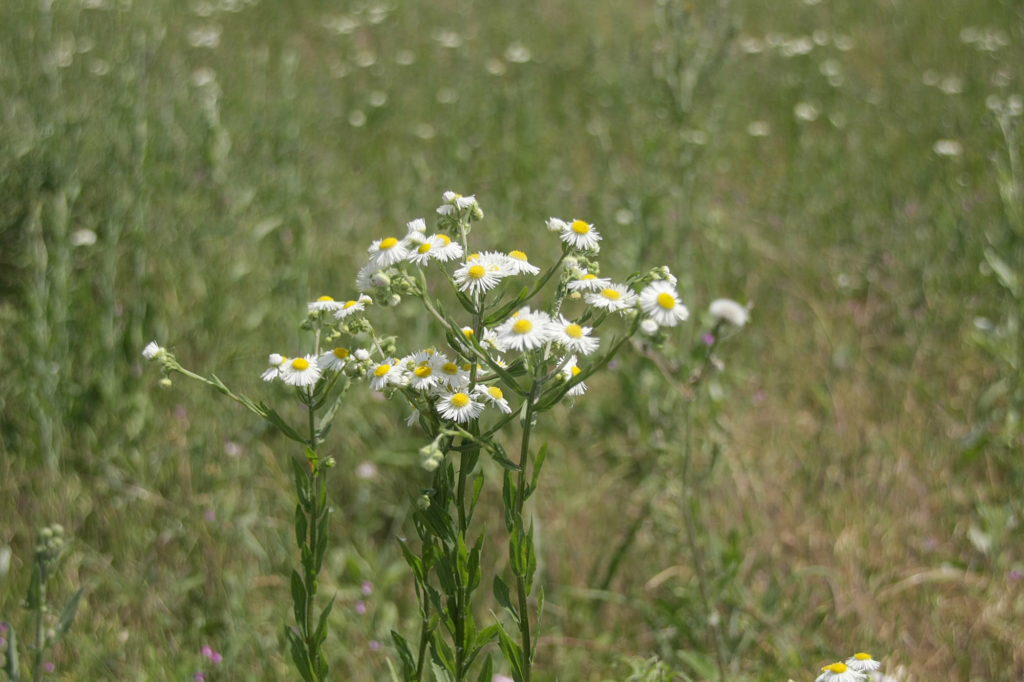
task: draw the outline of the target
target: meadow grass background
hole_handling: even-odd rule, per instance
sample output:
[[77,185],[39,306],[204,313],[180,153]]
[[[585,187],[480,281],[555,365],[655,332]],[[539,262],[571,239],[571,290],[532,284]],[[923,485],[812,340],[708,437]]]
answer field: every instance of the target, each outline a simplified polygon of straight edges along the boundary
[[[668,353],[679,352],[710,326],[704,306],[719,295],[754,303],[752,324],[720,350],[725,367],[692,401],[637,353],[629,353],[572,408],[540,426],[551,452],[534,509],[547,603],[538,657],[537,679],[622,680],[643,660],[657,655],[683,679],[712,679],[716,640],[732,680],[811,680],[820,666],[859,650],[869,650],[902,680],[1020,680],[1024,674],[1023,442],[1000,416],[1010,399],[990,386],[1011,375],[1015,304],[985,262],[989,247],[1020,275],[1024,261],[997,183],[1008,152],[985,98],[1024,91],[1024,9],[1012,0],[720,1],[431,2],[10,0],[0,3],[0,545],[12,552],[0,578],[1,618],[21,626],[35,528],[59,521],[74,538],[55,589],[60,596],[87,587],[75,629],[54,655],[56,680],[184,680],[205,669],[209,679],[286,679],[280,626],[292,618],[285,576],[292,565],[290,443],[207,390],[180,380],[165,391],[139,353],[151,338],[173,348],[184,365],[212,372],[255,397],[282,402],[287,392],[258,382],[268,352],[300,347],[304,303],[323,293],[348,297],[368,243],[432,212],[444,189],[476,194],[487,215],[473,239],[487,247],[524,248],[541,265],[552,261],[546,217],[584,217],[602,230],[605,273],[618,277],[660,262],[672,267],[694,315]],[[337,679],[384,680],[390,627],[413,628],[411,582],[394,538],[411,532],[410,501],[430,478],[417,466],[420,438],[397,409],[356,389],[328,445],[341,464],[331,477],[332,543],[320,594],[338,594],[328,645]],[[429,342],[431,326],[406,305],[389,322],[413,343]],[[691,520],[717,617],[709,618],[698,588],[686,519]],[[491,500],[489,562],[502,562],[500,503]],[[685,438],[695,445],[690,475],[681,477]],[[225,655],[214,668],[199,653],[206,643]]]

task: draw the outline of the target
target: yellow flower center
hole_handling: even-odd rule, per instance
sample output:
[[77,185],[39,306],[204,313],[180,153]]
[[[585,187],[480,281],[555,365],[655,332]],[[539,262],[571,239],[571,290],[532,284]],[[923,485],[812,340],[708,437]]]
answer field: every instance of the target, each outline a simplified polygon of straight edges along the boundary
[[854,654],[854,658],[858,659],[859,660],[871,660],[872,658],[870,654],[861,652],[862,653],[858,653]]
[[615,301],[620,300],[621,296],[620,292],[615,289],[609,288],[605,288],[600,294],[608,300]]
[[474,280],[478,280],[484,277],[486,273],[485,267],[478,265],[473,265],[468,270],[468,276]]
[[593,274],[589,273],[586,273],[581,279],[581,280],[586,281],[597,279],[597,276]]
[[582,338],[583,334],[582,327],[575,323],[571,323],[565,327],[565,333],[570,337],[574,339],[578,339]]
[[415,368],[414,373],[418,378],[425,378],[431,376],[432,372],[431,368],[427,364],[423,364]]
[[499,400],[499,401],[503,399],[503,393],[500,388],[491,386],[487,388],[489,395],[495,400]]
[[387,250],[394,247],[398,242],[397,238],[389,237],[382,240],[380,244],[380,250]]
[[428,252],[433,246],[428,242],[424,242],[419,246],[417,250],[419,254],[424,254]]
[[302,371],[309,369],[310,363],[306,359],[302,358],[297,358],[290,363],[295,370]]
[[350,353],[348,349],[342,347],[334,348],[333,354],[340,359],[344,359],[348,357]]
[[474,261],[480,258],[480,254],[478,253],[473,253],[468,256],[467,257],[467,261]]
[[442,365],[442,371],[449,375],[456,375],[458,372],[458,367],[455,363],[449,362]]
[[464,408],[470,403],[470,399],[468,395],[464,393],[460,392],[456,393],[452,396],[450,401],[453,406],[457,408]]
[[324,295],[325,296],[321,296],[316,300],[319,302],[331,302],[335,300],[332,297]]
[[374,373],[376,377],[380,378],[387,374],[390,371],[391,367],[389,364],[381,364],[376,368]]
[[516,322],[513,326],[513,331],[517,334],[525,334],[529,332],[533,329],[533,324],[529,320],[525,319],[521,319]]
[[462,330],[463,335],[467,338],[471,338],[475,335],[474,334],[473,330],[470,328],[466,328]]
[[349,300],[343,305],[343,309],[348,309],[356,305],[357,305],[357,301],[353,300]]
[[845,664],[841,662],[837,662],[823,667],[822,670],[825,671],[829,671],[835,673],[841,673],[846,672],[847,668]]
[[462,369],[465,371],[469,371],[471,367],[471,365],[470,363],[466,363],[462,365]]
[[443,234],[439,234],[437,235],[436,235],[442,242],[445,246],[449,245],[451,242],[451,240],[447,235]]
[[578,234],[583,235],[587,234],[591,229],[589,224],[582,220],[574,220],[571,224],[572,231]]
[[523,251],[517,250],[513,250],[508,254],[510,258],[526,262],[528,260],[527,256]]
[[573,377],[577,376],[581,371],[581,369],[577,366],[573,366],[569,369]]
[[673,309],[676,303],[675,298],[671,294],[663,292],[657,295],[657,304],[662,308],[668,310]]

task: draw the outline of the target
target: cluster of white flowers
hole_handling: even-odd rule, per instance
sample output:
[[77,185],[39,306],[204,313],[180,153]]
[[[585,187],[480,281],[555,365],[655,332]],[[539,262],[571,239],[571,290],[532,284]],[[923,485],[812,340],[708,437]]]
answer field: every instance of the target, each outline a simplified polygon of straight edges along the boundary
[[875,660],[867,653],[856,653],[844,662],[838,662],[822,667],[820,675],[816,678],[816,682],[869,682],[873,674],[877,672],[881,666],[880,662]]
[[[314,391],[320,381],[342,374],[367,381],[371,390],[405,396],[414,409],[412,422],[425,413],[444,420],[464,424],[479,417],[487,407],[507,415],[513,411],[504,392],[524,397],[528,392],[506,370],[544,367],[536,375],[553,397],[582,395],[586,391],[585,376],[610,358],[588,359],[600,351],[601,341],[594,331],[609,318],[622,317],[630,326],[629,335],[639,330],[652,337],[688,319],[690,314],[676,290],[677,280],[665,266],[620,283],[599,275],[597,259],[602,237],[593,224],[581,219],[548,218],[547,229],[558,235],[560,256],[544,275],[522,250],[469,252],[467,238],[471,224],[484,218],[476,198],[447,191],[437,211],[437,232],[431,233],[422,217],[407,222],[403,237],[386,236],[373,240],[356,280],[358,295],[345,301],[323,296],[307,304],[309,328],[318,330],[316,353],[292,356],[272,353],[260,378]],[[474,323],[448,335],[454,356],[432,347],[399,358],[392,339],[382,344],[364,314],[376,299],[393,306],[409,293],[422,298],[427,309],[454,332],[454,321],[439,312],[426,285],[425,270],[435,264],[442,266],[464,308],[473,315]],[[748,319],[747,309],[732,300],[719,299],[710,305],[711,318],[741,327]],[[526,304],[557,272],[555,297],[548,310]],[[366,348],[320,348],[321,339],[332,344],[343,335],[367,339]],[[516,296],[519,287],[502,287],[506,279],[539,277],[539,281]],[[154,341],[142,353],[149,359],[171,357]]]

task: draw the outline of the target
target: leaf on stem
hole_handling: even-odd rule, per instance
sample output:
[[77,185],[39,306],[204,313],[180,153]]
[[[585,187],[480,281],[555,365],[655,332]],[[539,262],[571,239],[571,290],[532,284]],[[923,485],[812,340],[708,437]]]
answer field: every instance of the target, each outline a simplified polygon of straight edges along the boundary
[[80,588],[68,600],[63,609],[55,629],[55,635],[54,642],[59,641],[70,629],[76,615],[77,611],[84,588]]
[[495,599],[509,614],[516,624],[520,625],[520,617],[518,611],[511,603],[510,590],[507,584],[502,580],[500,576],[495,576],[493,582],[492,588]]
[[499,626],[498,632],[499,642],[499,646],[505,658],[511,666],[511,671],[515,682],[523,682],[524,678],[523,671],[523,665],[522,650],[519,644],[515,642],[509,634],[505,631],[503,627]]
[[319,619],[314,639],[318,647],[325,641],[328,629],[328,617],[331,611],[336,598],[336,594],[321,613]]
[[305,630],[306,614],[306,604],[307,590],[299,573],[293,568],[291,576],[291,590],[293,601],[295,620],[304,637],[308,634]]
[[286,625],[284,628],[287,641],[288,639],[290,652],[294,663],[300,674],[305,682],[313,682],[313,678],[312,673],[303,642],[299,636],[291,627]]
[[490,656],[487,656],[476,682],[491,682],[493,678],[493,664]]
[[524,500],[529,498],[537,488],[540,473],[546,458],[548,450],[548,444],[545,442],[541,447],[534,461],[530,487],[524,492]]
[[391,634],[392,640],[398,652],[402,664],[403,672],[403,678],[406,680],[412,680],[416,667],[415,661],[408,643],[404,637],[395,630],[391,630]]

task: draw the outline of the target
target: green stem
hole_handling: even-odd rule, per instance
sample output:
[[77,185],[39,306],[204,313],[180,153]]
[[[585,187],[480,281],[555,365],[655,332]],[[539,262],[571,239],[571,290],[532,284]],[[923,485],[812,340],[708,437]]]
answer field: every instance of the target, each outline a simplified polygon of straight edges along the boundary
[[[531,434],[535,401],[539,383],[535,380],[528,396],[524,416],[522,437],[514,509],[514,514],[520,528],[526,533],[523,519],[523,512],[526,489],[526,471],[528,466],[530,438]],[[517,571],[516,582],[518,598],[520,636],[523,655],[523,682],[531,682],[532,674],[532,643],[527,599],[528,591],[525,575]]]
[[35,647],[33,659],[33,682],[39,682],[42,678],[42,660],[44,652],[45,638],[45,634],[44,613],[46,609],[46,583],[47,577],[44,569],[40,569],[39,601],[36,607]]

